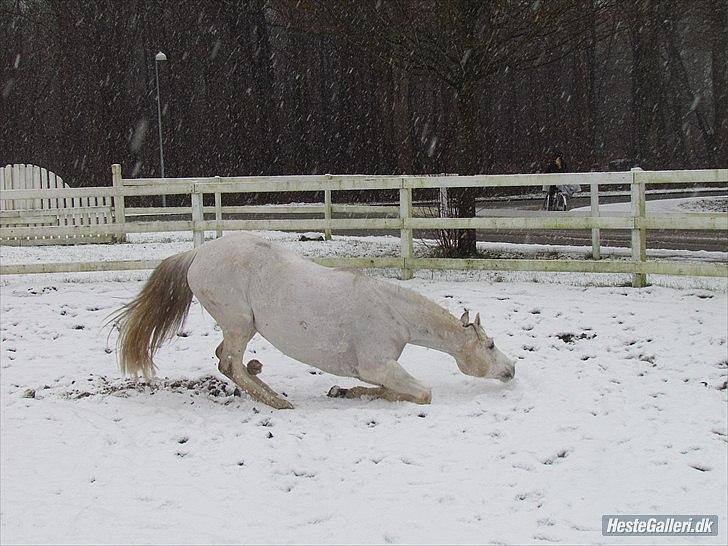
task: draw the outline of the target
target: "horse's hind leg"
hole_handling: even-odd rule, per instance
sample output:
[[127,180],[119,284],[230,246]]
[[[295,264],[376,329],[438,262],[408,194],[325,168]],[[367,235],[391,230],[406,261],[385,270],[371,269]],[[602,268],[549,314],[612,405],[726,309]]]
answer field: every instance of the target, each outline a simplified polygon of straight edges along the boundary
[[255,333],[252,323],[242,329],[223,329],[224,340],[217,349],[216,354],[220,360],[218,369],[239,387],[248,393],[251,397],[276,409],[293,409],[291,403],[281,397],[266,384],[258,378],[250,374],[243,364],[243,358],[246,346]]
[[364,396],[370,396],[376,398],[381,398],[392,401],[408,401],[420,404],[429,404],[431,400],[431,389],[412,376],[395,360],[389,360],[383,365],[378,365],[369,367],[365,366],[359,368],[359,378],[369,383],[380,385],[379,387],[356,387],[348,389],[342,389],[334,386],[329,392],[329,396],[333,397],[356,398]]

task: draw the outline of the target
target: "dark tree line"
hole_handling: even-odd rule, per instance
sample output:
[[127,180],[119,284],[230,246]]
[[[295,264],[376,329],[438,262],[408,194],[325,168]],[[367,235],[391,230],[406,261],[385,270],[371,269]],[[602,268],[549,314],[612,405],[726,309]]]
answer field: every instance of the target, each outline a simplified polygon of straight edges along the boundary
[[[0,0],[0,163],[31,162],[58,172],[71,185],[109,185],[111,163],[120,162],[127,177],[159,175],[154,54],[164,50],[169,61],[160,65],[166,176],[343,173],[492,173],[537,171],[548,148],[560,148],[574,171],[636,165],[649,169],[728,166],[728,2],[719,0]],[[457,195],[461,215],[471,214],[474,194],[471,190]]]

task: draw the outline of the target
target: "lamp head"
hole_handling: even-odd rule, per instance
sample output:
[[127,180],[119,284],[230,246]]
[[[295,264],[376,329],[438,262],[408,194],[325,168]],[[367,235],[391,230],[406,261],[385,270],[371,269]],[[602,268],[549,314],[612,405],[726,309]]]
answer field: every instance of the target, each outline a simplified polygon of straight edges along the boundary
[[166,61],[167,59],[166,55],[162,52],[160,51],[156,54],[155,59],[157,61]]

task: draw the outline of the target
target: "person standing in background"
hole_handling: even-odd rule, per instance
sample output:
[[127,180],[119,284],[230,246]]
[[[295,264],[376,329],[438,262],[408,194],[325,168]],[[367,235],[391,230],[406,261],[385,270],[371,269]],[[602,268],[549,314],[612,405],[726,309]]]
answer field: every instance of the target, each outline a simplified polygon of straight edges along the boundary
[[[567,200],[582,188],[578,185],[559,184],[557,185],[544,185],[543,190],[547,193],[545,210],[567,210]],[[567,165],[560,150],[555,150],[550,154],[549,161],[542,172],[547,173],[563,173],[568,172]],[[560,194],[563,196],[561,206],[558,205],[559,199],[555,198]]]

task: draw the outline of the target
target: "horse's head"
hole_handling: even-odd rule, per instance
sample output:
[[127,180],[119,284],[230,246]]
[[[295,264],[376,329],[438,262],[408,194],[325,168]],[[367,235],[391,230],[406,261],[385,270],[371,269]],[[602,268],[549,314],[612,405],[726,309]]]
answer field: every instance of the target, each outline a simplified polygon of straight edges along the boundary
[[479,313],[477,314],[474,322],[470,323],[469,314],[466,310],[461,317],[460,322],[466,330],[465,342],[460,352],[456,357],[456,361],[459,368],[463,373],[472,376],[498,379],[505,382],[511,380],[515,374],[515,361],[511,360],[496,347],[492,338],[488,337],[481,325]]

